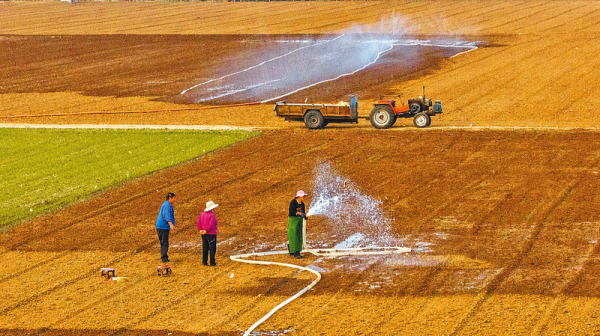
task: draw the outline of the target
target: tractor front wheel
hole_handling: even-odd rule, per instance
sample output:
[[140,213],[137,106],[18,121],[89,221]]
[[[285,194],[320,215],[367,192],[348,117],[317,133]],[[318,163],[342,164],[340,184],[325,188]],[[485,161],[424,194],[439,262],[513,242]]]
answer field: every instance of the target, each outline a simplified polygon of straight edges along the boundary
[[396,119],[395,115],[392,109],[388,106],[383,105],[381,106],[376,106],[371,112],[369,117],[371,122],[372,126],[378,129],[386,129],[391,127],[395,123]]
[[324,127],[325,125],[325,121],[323,116],[320,111],[316,110],[311,110],[306,113],[304,117],[304,121],[306,126],[310,129],[319,129]]
[[430,116],[425,113],[419,113],[414,116],[413,121],[414,125],[419,128],[424,128],[430,126],[431,122],[431,120]]

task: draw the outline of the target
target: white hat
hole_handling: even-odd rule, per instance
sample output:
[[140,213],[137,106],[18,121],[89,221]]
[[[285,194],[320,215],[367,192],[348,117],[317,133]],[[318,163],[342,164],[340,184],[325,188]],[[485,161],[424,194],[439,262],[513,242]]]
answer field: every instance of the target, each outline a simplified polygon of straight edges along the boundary
[[300,197],[307,196],[308,194],[301,190],[299,190],[296,195],[295,197]]
[[206,209],[203,211],[209,211],[219,206],[217,205],[219,204],[216,204],[212,201],[210,201],[206,203]]

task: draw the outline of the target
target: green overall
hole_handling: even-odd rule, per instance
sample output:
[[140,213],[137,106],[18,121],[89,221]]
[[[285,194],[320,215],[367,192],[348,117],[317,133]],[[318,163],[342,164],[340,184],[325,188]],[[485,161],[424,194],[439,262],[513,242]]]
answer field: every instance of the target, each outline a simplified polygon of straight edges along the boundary
[[293,253],[302,251],[303,239],[303,217],[288,217],[288,230],[289,252]]

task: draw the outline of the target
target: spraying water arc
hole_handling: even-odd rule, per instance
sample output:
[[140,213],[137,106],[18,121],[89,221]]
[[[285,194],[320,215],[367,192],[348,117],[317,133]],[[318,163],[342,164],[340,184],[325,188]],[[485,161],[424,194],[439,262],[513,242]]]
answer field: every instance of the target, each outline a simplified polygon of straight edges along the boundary
[[[349,179],[336,175],[328,163],[323,163],[316,168],[317,177],[313,194],[316,200],[306,215],[324,214],[329,218],[342,218],[338,223],[343,224],[343,220],[358,214],[351,211],[343,211],[349,216],[342,216],[341,205],[346,202],[358,200],[359,210],[366,214],[366,221],[376,222],[378,226],[384,227],[376,232],[380,235],[378,238],[358,233],[351,236],[343,242],[332,248],[309,248],[307,243],[306,230],[306,220],[303,220],[303,252],[325,257],[372,255],[384,255],[406,253],[411,252],[410,248],[395,246],[378,246],[377,243],[388,243],[392,241],[389,231],[390,227],[390,221],[383,213],[380,208],[381,203],[368,195],[363,195]],[[288,250],[234,255],[230,259],[239,262],[262,265],[271,265],[289,267],[308,271],[316,275],[316,279],[310,284],[294,295],[278,305],[256,322],[243,335],[249,336],[252,331],[269,318],[277,311],[314,287],[321,279],[321,274],[314,269],[287,263],[271,262],[256,260],[250,260],[246,258],[284,254],[289,254]],[[352,245],[363,243],[363,239],[368,242],[368,246],[357,247]],[[355,241],[353,237],[360,237],[359,241]]]

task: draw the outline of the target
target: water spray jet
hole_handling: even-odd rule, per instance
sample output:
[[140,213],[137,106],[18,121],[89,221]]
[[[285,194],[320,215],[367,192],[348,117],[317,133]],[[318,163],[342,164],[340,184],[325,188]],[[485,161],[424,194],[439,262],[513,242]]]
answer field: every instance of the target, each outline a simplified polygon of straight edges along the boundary
[[[356,185],[347,178],[341,177],[333,171],[328,163],[321,163],[316,169],[317,176],[313,193],[315,200],[307,215],[323,215],[331,219],[337,219],[339,224],[343,224],[339,219],[356,218],[357,213],[350,211],[340,212],[342,205],[351,201],[358,202],[360,211],[363,211],[366,215],[364,220],[384,228],[379,230],[377,237],[370,237],[361,233],[355,233],[343,242],[332,248],[308,248],[306,234],[306,220],[303,221],[303,252],[319,256],[333,257],[344,256],[387,255],[412,252],[410,248],[395,246],[377,246],[376,242],[389,243],[393,241],[388,231],[390,227],[390,222],[380,209],[381,202],[367,195],[363,195],[358,189]],[[254,324],[243,335],[249,336],[252,331],[269,318],[277,311],[303,294],[314,287],[321,280],[321,274],[313,268],[286,263],[251,260],[247,258],[254,257],[289,254],[285,251],[274,251],[245,254],[230,256],[231,260],[250,264],[283,266],[308,271],[314,274],[316,278],[312,283],[294,295],[278,305]],[[368,242],[370,246],[356,247],[363,241]],[[371,238],[382,238],[382,242]],[[358,242],[350,238],[357,237]],[[342,216],[347,213],[351,216]]]

